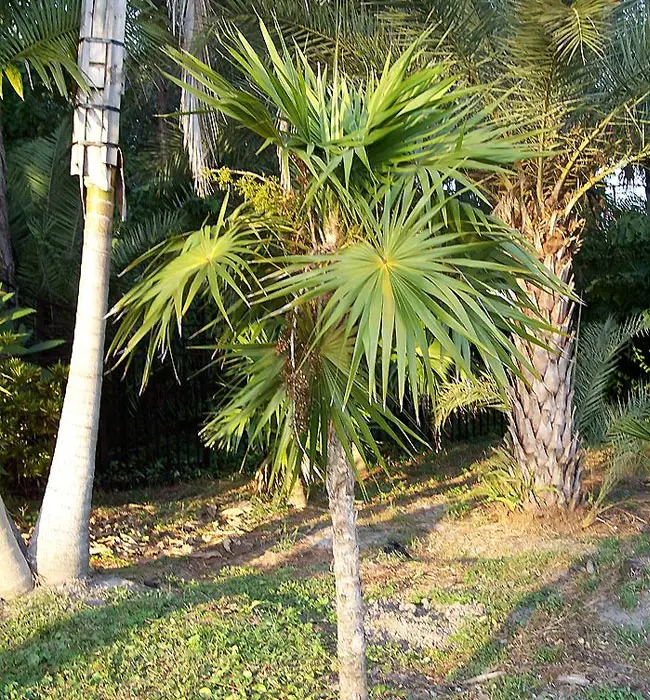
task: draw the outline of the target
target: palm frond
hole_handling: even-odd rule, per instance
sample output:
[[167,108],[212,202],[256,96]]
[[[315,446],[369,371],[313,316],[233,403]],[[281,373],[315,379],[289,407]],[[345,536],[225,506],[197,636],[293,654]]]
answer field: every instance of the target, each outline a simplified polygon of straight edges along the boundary
[[[229,49],[232,61],[251,86],[246,90],[236,88],[222,76],[189,54],[170,50],[170,54],[199,85],[199,90],[186,82],[173,78],[182,88],[193,94],[208,108],[234,119],[264,139],[265,143],[279,148],[286,159],[291,154],[303,163],[314,178],[314,189],[325,183],[336,188],[338,198],[354,183],[382,177],[388,168],[403,175],[425,170],[442,185],[444,178],[452,178],[478,191],[462,172],[468,170],[494,171],[526,155],[526,151],[497,127],[486,124],[490,109],[477,108],[478,96],[471,90],[459,88],[454,78],[447,76],[447,66],[438,64],[420,68],[413,67],[419,47],[415,43],[395,61],[388,60],[379,76],[366,79],[362,88],[335,66],[330,73],[325,68],[314,72],[303,52],[297,48],[292,52],[284,45],[277,47],[266,29],[262,27],[270,62],[265,63],[242,34],[238,32]],[[278,121],[292,125],[289,133],[279,130]]]
[[67,95],[66,75],[71,76],[78,85],[84,86],[85,82],[77,67],[77,43],[79,32],[80,4],[78,0],[34,0],[24,3],[13,0],[5,0],[0,7],[0,99],[2,95],[3,76],[21,97],[24,89],[21,68],[26,69],[28,78],[32,80],[33,71],[49,89],[55,88],[63,95]]
[[[434,192],[421,199],[414,188],[397,186],[388,189],[374,210],[368,208],[360,222],[365,236],[329,256],[304,256],[296,258],[292,276],[268,287],[267,293],[278,295],[298,294],[297,305],[319,298],[328,300],[323,311],[323,334],[344,322],[348,333],[356,335],[353,366],[356,371],[364,357],[372,394],[375,390],[375,366],[380,364],[382,396],[386,398],[390,365],[396,357],[399,399],[403,400],[407,378],[415,405],[418,401],[419,354],[436,340],[457,366],[471,375],[471,366],[461,349],[471,344],[497,379],[505,385],[507,368],[518,373],[517,361],[528,364],[511,342],[511,333],[533,337],[534,329],[546,326],[524,310],[528,304],[515,279],[527,279],[538,285],[551,283],[539,264],[521,241],[513,241],[513,233],[479,211],[457,203],[456,218],[446,219],[449,197],[436,199]],[[424,367],[432,385],[434,376],[429,364]]]
[[24,142],[13,143],[7,154],[10,225],[17,262],[17,279],[22,290],[32,297],[60,303],[72,303],[76,297],[81,241],[82,209],[78,181],[69,174],[69,154],[71,130],[70,121],[66,119],[51,135]]
[[645,314],[632,317],[621,323],[611,316],[604,321],[583,324],[580,330],[575,368],[575,394],[577,426],[582,436],[589,442],[600,442],[606,438],[608,420],[607,413],[609,401],[608,395],[622,352],[634,338],[647,335],[650,331],[650,322]]
[[505,411],[506,407],[503,394],[496,382],[488,375],[484,374],[479,376],[465,377],[448,377],[439,383],[433,401],[433,428],[440,432],[451,416],[461,411],[470,412],[480,411],[489,408]]
[[[256,276],[248,260],[260,245],[260,237],[270,232],[275,233],[271,221],[240,206],[227,216],[228,198],[223,203],[216,224],[203,226],[200,230],[164,241],[133,262],[131,268],[143,266],[142,278],[115,305],[110,313],[121,321],[109,352],[113,352],[120,348],[122,353],[120,361],[130,362],[134,348],[148,336],[148,359],[143,376],[143,386],[147,380],[153,360],[159,356],[164,357],[170,348],[172,334],[176,328],[181,333],[183,319],[194,302],[208,297],[224,318],[228,319],[227,294],[228,289],[246,304],[246,295],[256,286]],[[281,224],[277,224],[278,230],[283,230]]]

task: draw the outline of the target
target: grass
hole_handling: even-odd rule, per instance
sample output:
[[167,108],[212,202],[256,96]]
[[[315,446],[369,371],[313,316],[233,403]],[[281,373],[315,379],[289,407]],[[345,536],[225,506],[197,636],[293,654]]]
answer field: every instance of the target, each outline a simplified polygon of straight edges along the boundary
[[0,645],[0,697],[13,700],[42,697],[65,700],[92,698],[253,698],[312,698],[331,697],[326,680],[332,674],[332,627],[323,621],[330,612],[331,580],[318,577],[297,582],[293,571],[282,570],[271,576],[245,570],[231,570],[209,584],[191,585],[152,593],[113,591],[103,601],[88,603],[70,596],[62,598],[42,594],[33,597],[27,605],[15,605],[15,614],[3,623]]
[[[195,700],[201,698],[327,699],[336,697],[334,583],[327,550],[316,548],[298,554],[313,533],[319,533],[327,514],[320,502],[300,515],[253,498],[242,481],[176,487],[114,497],[94,512],[94,541],[106,547],[92,561],[109,572],[138,581],[153,577],[159,588],[112,589],[102,593],[73,591],[55,596],[44,591],[0,609],[0,700]],[[626,575],[625,562],[650,554],[650,536],[626,529],[622,521],[609,528],[587,532],[529,523],[485,505],[484,486],[472,476],[484,461],[485,446],[456,447],[436,463],[426,460],[395,466],[393,479],[379,473],[368,488],[369,503],[361,509],[359,522],[372,537],[362,555],[365,598],[414,603],[421,610],[459,610],[459,619],[436,648],[411,648],[396,640],[368,645],[373,698],[415,698],[432,689],[440,697],[474,697],[468,679],[497,669],[504,675],[481,683],[479,696],[496,700],[558,696],[557,676],[580,672],[589,675],[590,687],[572,692],[584,700],[636,700],[650,696],[650,628],[612,627],[598,619],[598,606],[604,601],[629,615],[642,614],[648,580]],[[213,559],[192,558],[195,552],[216,550],[230,529],[233,539],[249,539],[259,548],[249,556],[224,555]],[[384,554],[383,545],[393,540],[405,544],[413,559]],[[221,513],[234,507],[246,511],[231,521]]]

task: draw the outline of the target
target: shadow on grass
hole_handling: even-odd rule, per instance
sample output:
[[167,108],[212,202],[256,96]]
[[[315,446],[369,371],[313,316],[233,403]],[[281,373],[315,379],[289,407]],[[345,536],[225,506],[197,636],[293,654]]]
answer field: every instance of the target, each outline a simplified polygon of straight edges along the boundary
[[[152,592],[116,590],[109,591],[105,599],[93,597],[66,600],[73,611],[50,623],[35,615],[31,622],[37,630],[14,645],[8,640],[7,648],[0,654],[0,692],[3,683],[10,687],[12,683],[22,688],[36,685],[44,679],[54,676],[80,660],[90,662],[98,650],[136,638],[147,628],[155,627],[159,622],[173,627],[176,613],[189,616],[204,608],[221,626],[243,632],[266,614],[270,620],[281,619],[281,612],[295,626],[311,624],[327,649],[333,648],[334,634],[328,619],[332,594],[332,581],[323,580],[312,586],[297,586],[293,570],[280,570],[272,576],[234,570],[231,575],[213,583],[191,584]],[[40,605],[57,607],[49,593],[41,590],[26,601],[22,614],[28,614]]]
[[[509,610],[489,636],[474,648],[469,657],[452,672],[452,678],[461,683],[486,673],[497,672],[495,679],[487,682],[490,697],[506,700],[537,697],[580,697],[607,700],[639,700],[650,697],[650,625],[646,626],[646,634],[631,634],[632,630],[607,624],[600,614],[601,606],[621,606],[618,597],[628,584],[624,572],[626,559],[650,548],[650,539],[642,535],[622,539],[608,538],[599,541],[593,553],[574,558],[562,573],[541,585],[515,595],[506,603]],[[483,563],[477,559],[472,565],[475,572]],[[644,586],[650,589],[650,577]]]

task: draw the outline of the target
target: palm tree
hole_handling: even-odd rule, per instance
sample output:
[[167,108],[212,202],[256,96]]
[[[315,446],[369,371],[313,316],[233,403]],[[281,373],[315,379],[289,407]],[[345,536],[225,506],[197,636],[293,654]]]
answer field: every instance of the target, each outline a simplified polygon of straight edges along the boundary
[[[83,83],[76,64],[76,40],[78,33],[78,13],[74,12],[75,4],[51,2],[38,0],[28,3],[16,3],[11,0],[0,4],[0,101],[3,94],[3,79],[22,98],[24,87],[22,68],[28,71],[28,76],[37,75],[48,88],[56,87],[62,94],[66,94],[65,75],[69,75],[79,83]],[[33,588],[33,578],[22,548],[22,541],[0,498],[0,560],[3,564],[3,580],[0,595],[6,597],[17,595]],[[0,281],[13,286],[15,269],[9,230],[9,220],[7,204],[7,183],[6,162],[0,110]]]
[[[610,0],[502,0],[487,3],[480,0],[426,0],[417,3],[377,0],[389,30],[428,31],[430,52],[449,61],[467,85],[491,84],[483,93],[489,100],[498,99],[500,104],[491,116],[511,133],[520,133],[539,157],[518,163],[510,173],[497,172],[480,180],[495,214],[535,246],[539,259],[569,287],[573,287],[573,257],[580,244],[590,192],[610,175],[627,164],[648,157],[643,135],[642,101],[648,89],[647,3]],[[529,287],[530,300],[556,330],[541,336],[547,347],[516,338],[517,349],[536,370],[530,374],[522,365],[510,384],[509,435],[513,453],[528,482],[533,484],[531,502],[540,506],[574,507],[580,500],[582,460],[574,413],[574,331],[575,303],[563,294]]]
[[[73,134],[72,173],[81,176],[85,195],[85,217],[80,282],[70,370],[52,464],[42,505],[29,549],[38,576],[47,583],[54,584],[85,576],[89,566],[89,525],[103,370],[105,321],[108,302],[112,226],[115,203],[116,175],[120,167],[118,151],[120,102],[123,88],[123,73],[126,3],[122,1],[100,4],[87,0],[82,6],[81,43],[79,54],[79,70],[89,79],[89,91],[80,93],[75,114]],[[97,46],[102,60],[97,60]]]
[[[280,152],[281,181],[255,174],[244,175],[249,198],[233,210],[227,195],[215,224],[163,243],[135,262],[143,277],[118,303],[113,312],[121,321],[112,348],[127,364],[138,344],[146,342],[149,360],[143,382],[157,356],[170,352],[172,336],[193,304],[213,306],[216,353],[231,378],[229,400],[204,428],[210,443],[236,444],[244,435],[267,446],[274,468],[286,467],[296,476],[306,455],[311,467],[325,474],[332,521],[341,698],[366,698],[365,651],[358,542],[355,528],[353,451],[383,461],[368,423],[376,423],[404,443],[413,435],[387,408],[390,369],[395,368],[398,401],[408,392],[417,406],[421,386],[429,393],[435,383],[425,350],[436,341],[453,363],[470,374],[470,346],[503,386],[508,372],[527,363],[510,338],[548,328],[529,310],[519,282],[549,289],[558,287],[524,243],[463,196],[478,189],[465,172],[494,172],[523,156],[517,144],[486,123],[490,111],[477,108],[477,96],[447,76],[448,64],[416,66],[421,57],[415,44],[377,73],[360,80],[348,78],[338,65],[313,69],[304,53],[276,44],[261,24],[268,63],[238,31],[230,35],[225,47],[244,87],[240,88],[190,54],[170,51],[193,83],[178,81],[207,108],[247,128]],[[236,175],[227,170],[213,174],[226,186]]]

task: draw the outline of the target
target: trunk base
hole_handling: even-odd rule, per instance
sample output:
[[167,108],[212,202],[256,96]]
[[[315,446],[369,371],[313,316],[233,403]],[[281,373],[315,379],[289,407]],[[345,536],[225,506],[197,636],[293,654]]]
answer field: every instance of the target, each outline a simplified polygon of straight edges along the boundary
[[354,475],[342,445],[331,426],[328,445],[327,490],[332,521],[334,568],[336,588],[337,624],[339,671],[340,700],[367,700],[366,651],[364,624],[364,611],[360,575],[360,558],[354,504]]

